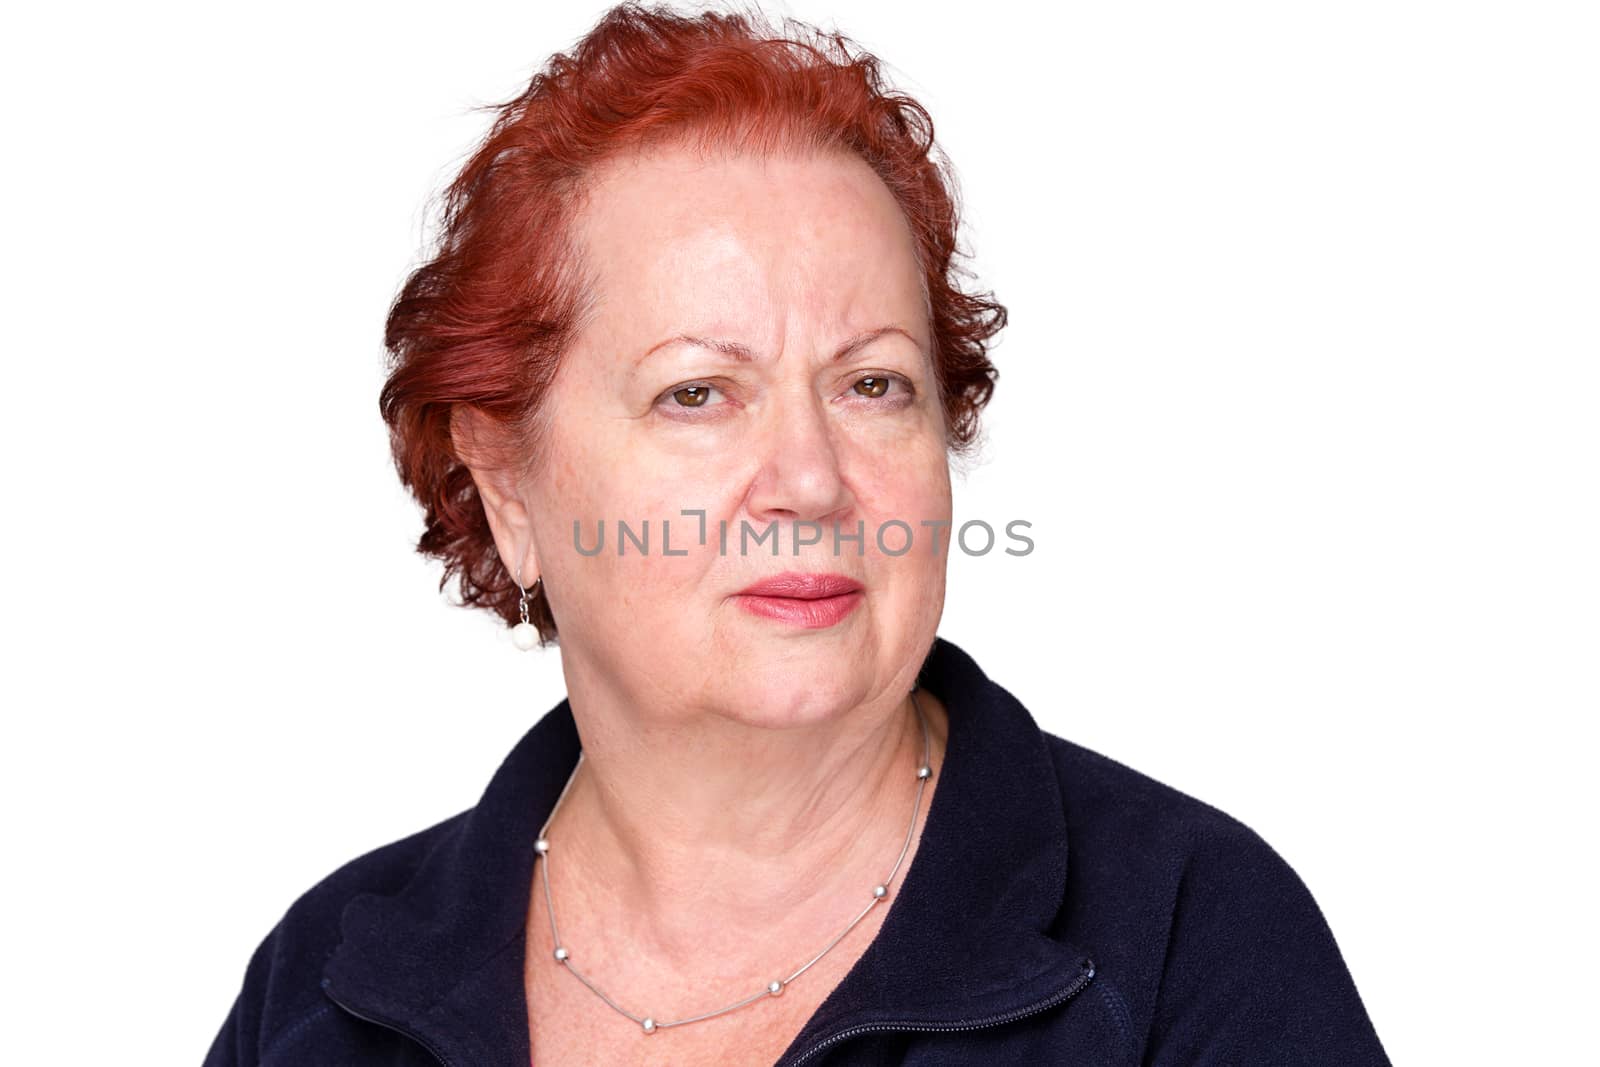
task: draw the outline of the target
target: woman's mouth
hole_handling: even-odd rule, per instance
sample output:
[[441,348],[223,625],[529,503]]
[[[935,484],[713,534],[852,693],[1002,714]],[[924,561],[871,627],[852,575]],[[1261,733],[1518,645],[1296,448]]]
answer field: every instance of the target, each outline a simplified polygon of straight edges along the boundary
[[850,615],[864,598],[864,585],[844,575],[786,572],[759,581],[734,594],[740,606],[752,614],[809,629],[820,629],[834,626]]

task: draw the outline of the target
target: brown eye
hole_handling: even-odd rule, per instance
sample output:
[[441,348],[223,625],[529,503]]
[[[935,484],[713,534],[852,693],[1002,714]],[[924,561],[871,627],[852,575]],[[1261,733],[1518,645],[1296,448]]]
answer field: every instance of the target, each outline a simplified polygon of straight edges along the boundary
[[696,407],[703,406],[711,387],[703,386],[687,386],[674,391],[672,395],[681,406],[688,407]]
[[883,396],[887,389],[889,382],[887,378],[879,377],[866,377],[858,381],[853,388],[860,395],[875,398]]

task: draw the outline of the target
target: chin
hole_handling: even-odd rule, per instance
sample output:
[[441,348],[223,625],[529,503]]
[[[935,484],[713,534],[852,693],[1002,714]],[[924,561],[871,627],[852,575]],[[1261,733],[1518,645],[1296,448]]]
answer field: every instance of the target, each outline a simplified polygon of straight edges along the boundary
[[[791,668],[774,665],[767,672],[752,663],[741,667],[741,681],[713,701],[726,716],[749,725],[773,728],[787,728],[818,724],[832,720],[855,709],[867,695],[870,688],[866,681],[846,674],[828,674],[825,667],[807,674],[798,683]],[[829,664],[836,672],[842,665],[834,658]]]

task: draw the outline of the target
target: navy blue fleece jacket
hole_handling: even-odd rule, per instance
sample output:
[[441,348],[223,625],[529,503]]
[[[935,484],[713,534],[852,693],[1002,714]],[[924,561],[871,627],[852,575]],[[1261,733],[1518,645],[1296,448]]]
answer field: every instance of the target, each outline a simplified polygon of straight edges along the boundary
[[[949,743],[918,848],[876,937],[779,1058],[778,1067],[864,1065],[1315,1065],[1362,1067],[1389,1063],[1329,927],[1300,877],[1255,831],[1213,807],[1042,729],[1026,709],[956,645],[939,638],[917,679],[950,713]],[[311,1067],[370,1064],[463,1067],[528,1067],[530,1058],[523,978],[526,909],[534,868],[533,841],[576,762],[580,741],[565,699],[537,722],[507,757],[474,808],[347,863],[296,900],[249,961],[241,990],[205,1061],[205,1067]],[[670,1042],[670,1030],[639,1039]]]

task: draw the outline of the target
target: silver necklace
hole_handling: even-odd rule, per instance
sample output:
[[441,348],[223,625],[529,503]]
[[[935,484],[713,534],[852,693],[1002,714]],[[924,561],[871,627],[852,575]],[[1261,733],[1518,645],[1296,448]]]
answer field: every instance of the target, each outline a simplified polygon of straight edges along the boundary
[[759,992],[726,1007],[699,1015],[667,1022],[657,1020],[651,1016],[639,1016],[625,1010],[598,988],[572,964],[571,952],[564,947],[557,931],[549,882],[549,842],[547,832],[582,763],[584,752],[580,749],[577,763],[543,826],[534,847],[542,870],[547,909],[550,918],[554,958],[613,1009],[641,1026],[646,1035],[659,1029],[705,1020],[742,1007],[764,997],[780,995],[786,986],[807,970],[849,933],[879,902],[888,899],[889,888],[909,849],[925,787],[931,775],[931,749],[927,721],[913,688],[910,695],[921,726],[924,744],[923,758],[917,770],[918,786],[911,819],[905,842],[893,867],[883,882],[872,887],[870,902],[822,951],[786,978],[772,980]]

